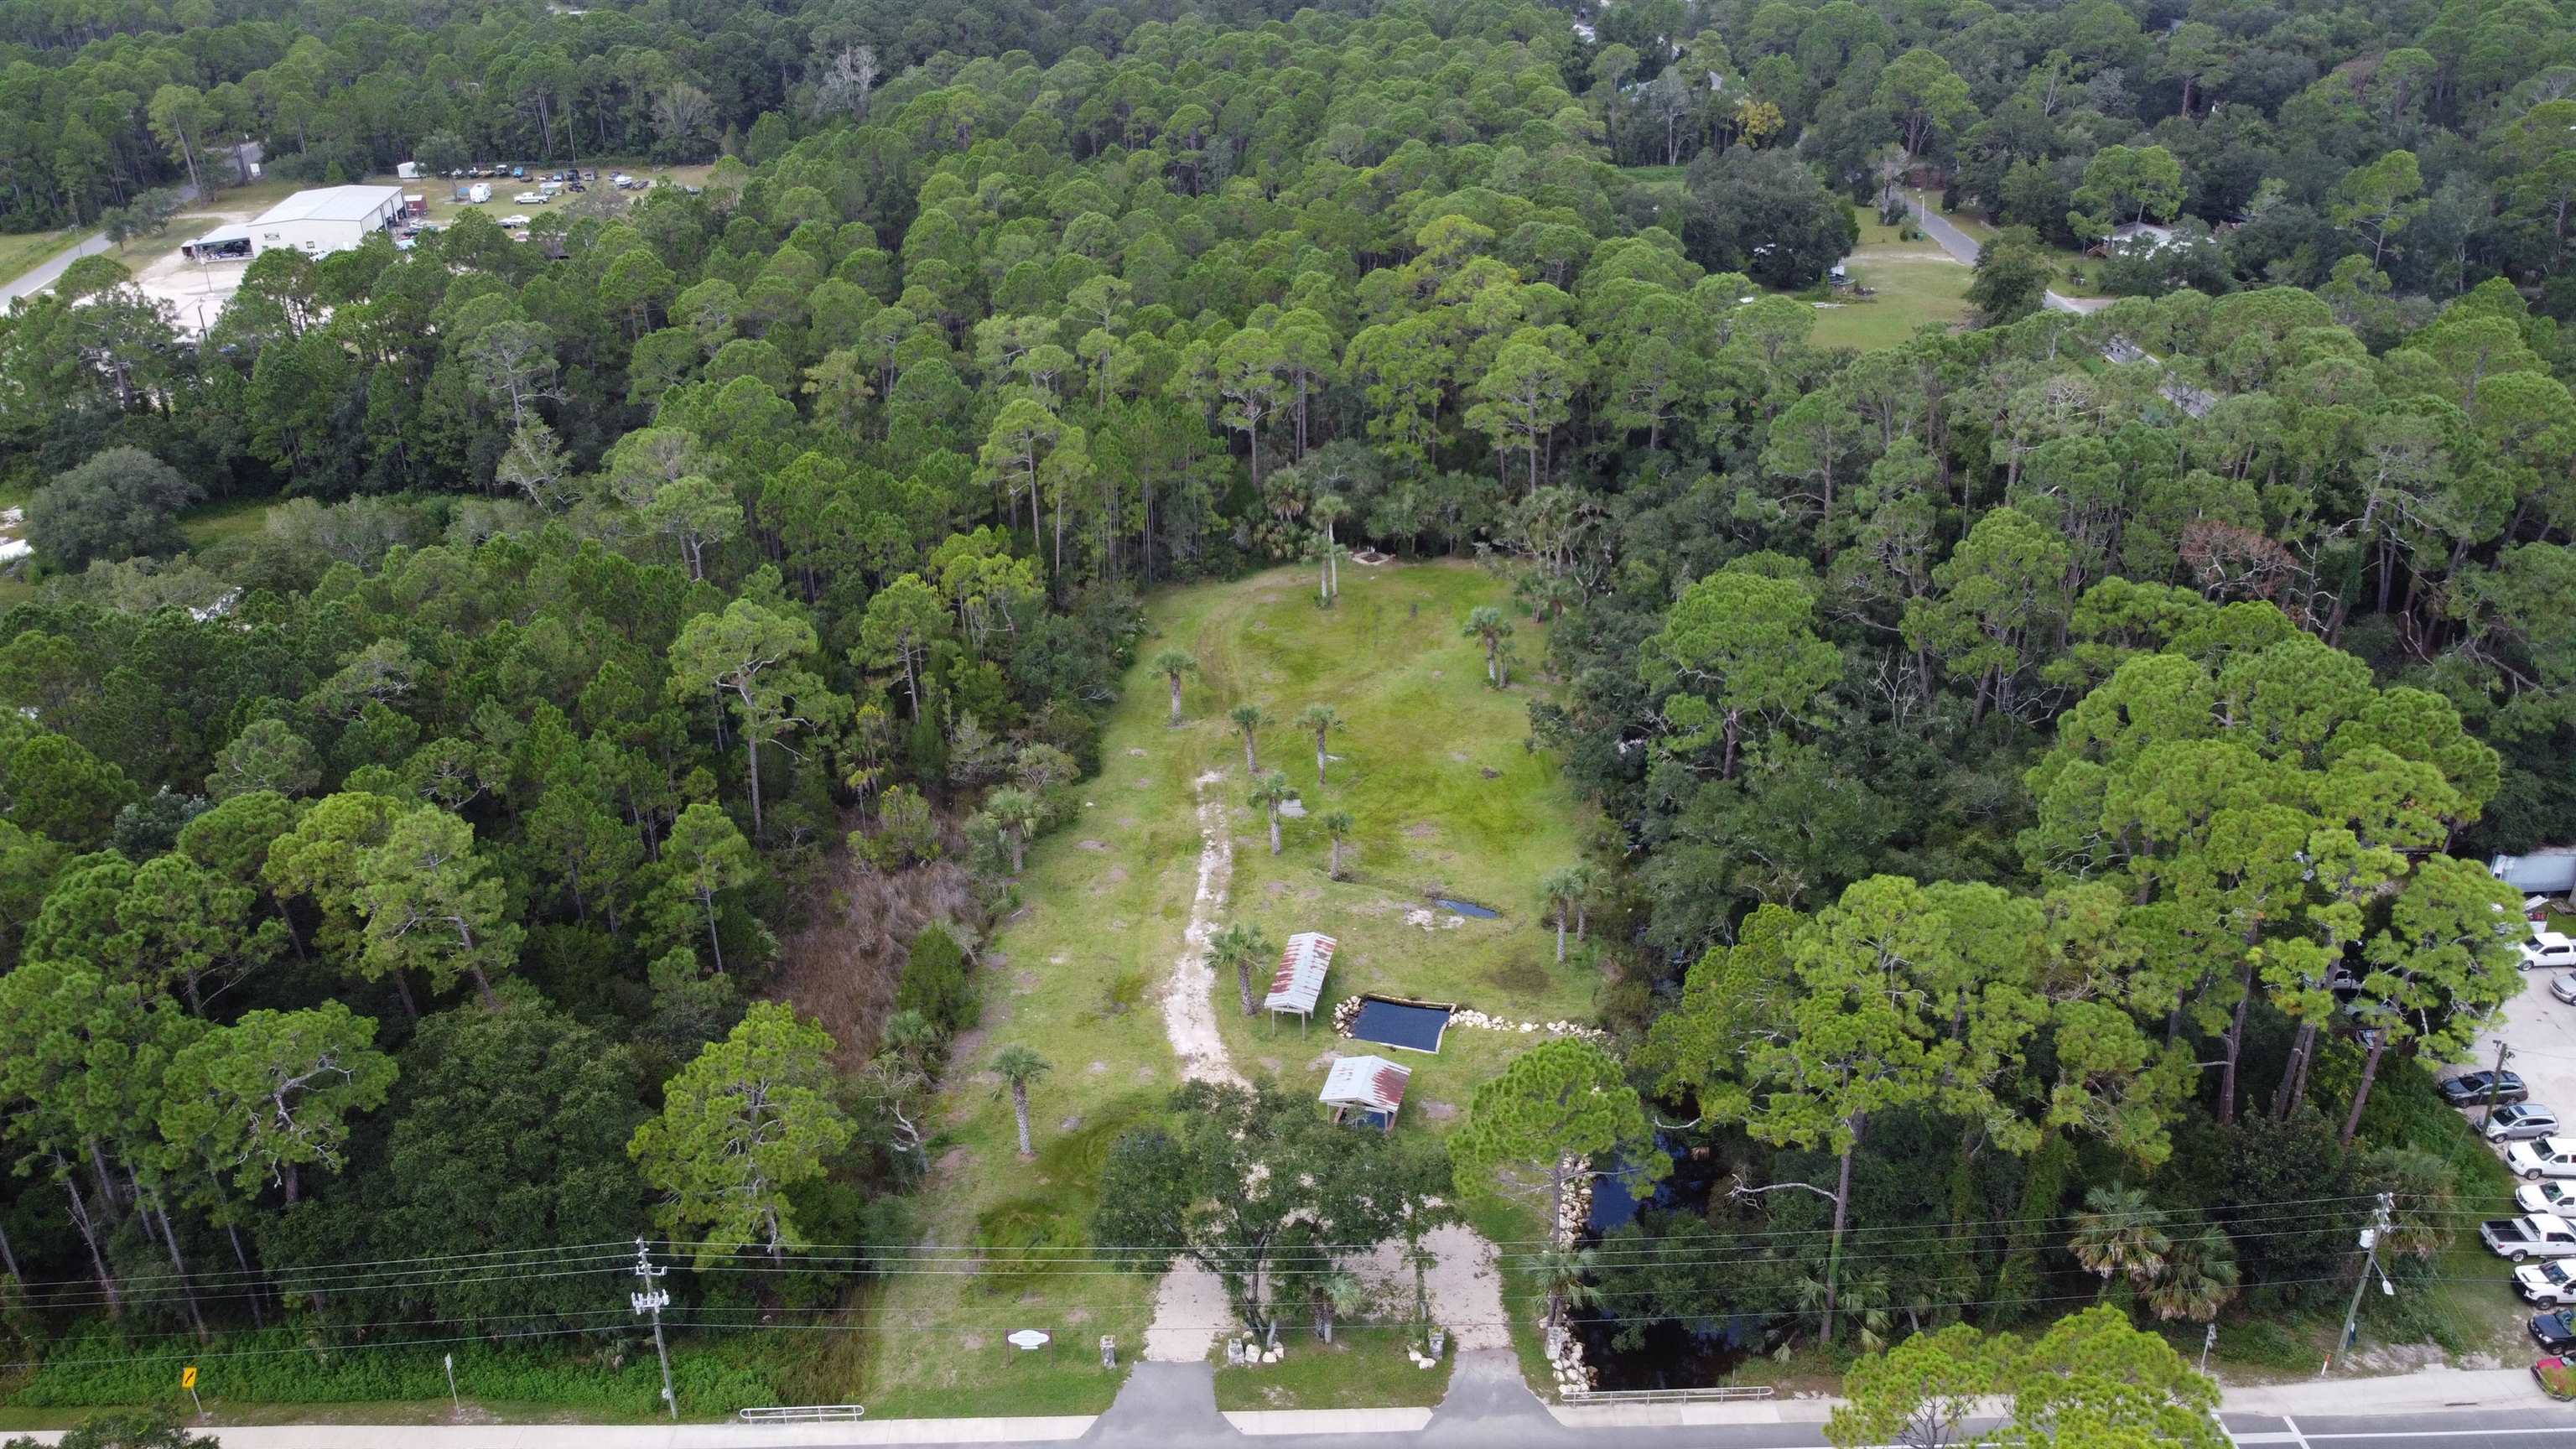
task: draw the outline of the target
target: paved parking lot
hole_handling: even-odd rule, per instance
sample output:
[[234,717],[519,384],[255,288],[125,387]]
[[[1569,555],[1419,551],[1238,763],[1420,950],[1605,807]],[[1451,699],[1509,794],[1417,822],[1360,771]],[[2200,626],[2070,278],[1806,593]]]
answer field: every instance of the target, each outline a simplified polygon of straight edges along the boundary
[[2507,1006],[2501,1027],[2481,1036],[2474,1061],[2442,1069],[2443,1078],[2494,1065],[2499,1039],[2513,1049],[2508,1067],[2520,1075],[2529,1088],[2531,1101],[2555,1109],[2563,1122],[2576,1123],[2576,1008],[2559,1001],[2548,990],[2555,971],[2526,971],[2523,993]]

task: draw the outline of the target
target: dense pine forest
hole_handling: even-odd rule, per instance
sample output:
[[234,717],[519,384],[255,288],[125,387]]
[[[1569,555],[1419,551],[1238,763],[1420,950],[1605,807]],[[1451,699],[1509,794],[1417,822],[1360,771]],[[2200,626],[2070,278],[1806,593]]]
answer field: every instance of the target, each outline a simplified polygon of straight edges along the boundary
[[[0,642],[0,1391],[44,1407],[159,1344],[467,1342],[509,1358],[525,1398],[589,1402],[544,1375],[639,1332],[618,1278],[641,1236],[670,1262],[702,1405],[832,1388],[778,1377],[758,1325],[853,1311],[877,1247],[911,1242],[942,1099],[969,1075],[983,937],[1019,906],[1026,849],[1075,814],[1156,591],[1291,563],[1328,582],[1357,549],[1496,571],[1519,606],[1467,618],[1498,683],[1541,680],[1527,723],[1601,814],[1558,912],[1584,907],[1618,1076],[1738,1187],[1576,1270],[1634,1326],[1755,1315],[1783,1345],[2053,1317],[2114,1276],[2044,1247],[2072,1215],[2151,1226],[2166,1266],[2132,1278],[2142,1322],[2282,1311],[2350,1288],[2350,1218],[2272,1206],[2400,1195],[2404,1273],[2427,1274],[2491,1172],[2462,1158],[2428,1083],[2520,985],[2488,856],[2567,840],[2575,811],[2576,9],[2539,0],[2367,3],[1634,0],[1571,12],[1532,3],[591,5],[12,0],[0,7],[0,227],[90,227],[164,188],[234,186],[250,164],[313,185],[482,160],[714,162],[704,186],[594,195],[521,240],[473,212],[412,246],[262,255],[202,336],[106,253],[0,317],[0,478],[30,541]],[[1867,218],[1911,228],[1908,191],[1990,230],[1964,322],[1867,351],[1817,345],[1818,299]],[[2052,259],[2074,256],[2113,303],[2053,306]],[[203,504],[262,508],[256,528],[192,535]],[[1944,1248],[1845,1251],[1859,1224]]]

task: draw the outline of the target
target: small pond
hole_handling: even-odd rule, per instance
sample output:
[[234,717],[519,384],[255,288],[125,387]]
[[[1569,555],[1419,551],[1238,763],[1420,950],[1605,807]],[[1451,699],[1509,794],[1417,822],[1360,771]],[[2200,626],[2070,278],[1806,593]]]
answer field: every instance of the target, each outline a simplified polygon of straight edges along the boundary
[[1451,1008],[1401,1002],[1375,997],[1364,997],[1350,1028],[1352,1038],[1427,1053],[1437,1053],[1451,1014]]
[[[1699,1319],[1624,1324],[1613,1306],[1574,1314],[1572,1324],[1604,1390],[1704,1387],[1721,1381],[1761,1348],[1766,1322],[1759,1314],[1719,1314]],[[1668,1174],[1649,1186],[1635,1170],[1614,1172],[1594,1180],[1587,1241],[1594,1244],[1648,1212],[1646,1232],[1668,1231],[1666,1214],[1704,1215],[1721,1178],[1721,1165],[1714,1156],[1698,1155],[1679,1132],[1657,1132],[1656,1147],[1671,1161]],[[1631,1340],[1623,1350],[1616,1341],[1623,1336]]]
[[1435,895],[1430,898],[1433,904],[1440,908],[1465,917],[1481,919],[1497,919],[1501,915],[1498,910],[1480,904]]

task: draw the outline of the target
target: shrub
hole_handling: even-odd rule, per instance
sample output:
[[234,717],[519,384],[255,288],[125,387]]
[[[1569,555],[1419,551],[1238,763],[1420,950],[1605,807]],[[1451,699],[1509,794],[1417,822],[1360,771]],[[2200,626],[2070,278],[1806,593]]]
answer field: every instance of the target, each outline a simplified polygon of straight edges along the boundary
[[895,1009],[918,1011],[944,1034],[952,1036],[970,1026],[975,1018],[975,1000],[965,951],[943,926],[935,923],[926,926],[914,937],[898,987]]

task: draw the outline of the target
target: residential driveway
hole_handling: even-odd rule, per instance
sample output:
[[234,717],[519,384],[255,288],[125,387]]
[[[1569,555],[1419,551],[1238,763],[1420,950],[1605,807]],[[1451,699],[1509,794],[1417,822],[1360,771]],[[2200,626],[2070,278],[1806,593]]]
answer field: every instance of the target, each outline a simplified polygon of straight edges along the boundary
[[[2492,1067],[2499,1039],[2513,1050],[2508,1067],[2523,1078],[2535,1103],[2553,1108],[2565,1121],[2576,1122],[2576,1008],[2559,1001],[2549,992],[2550,981],[2558,972],[2525,971],[2522,993],[2506,1007],[2502,1026],[2481,1036],[2474,1061],[2441,1070],[2445,1078],[2476,1067]],[[2482,1111],[2472,1108],[2471,1120],[2477,1120]]]

